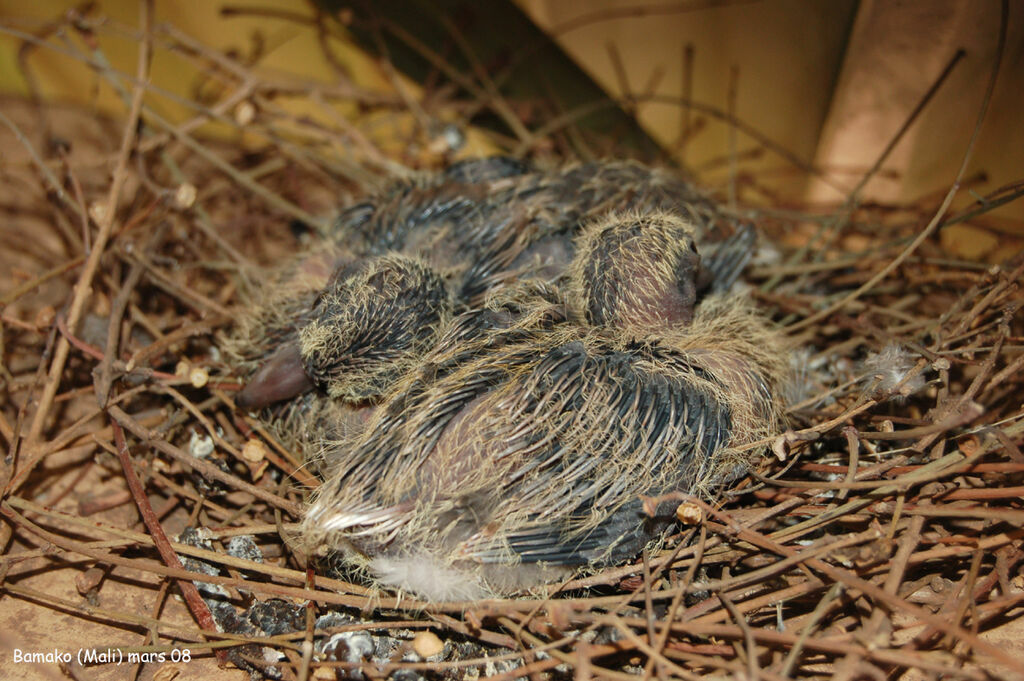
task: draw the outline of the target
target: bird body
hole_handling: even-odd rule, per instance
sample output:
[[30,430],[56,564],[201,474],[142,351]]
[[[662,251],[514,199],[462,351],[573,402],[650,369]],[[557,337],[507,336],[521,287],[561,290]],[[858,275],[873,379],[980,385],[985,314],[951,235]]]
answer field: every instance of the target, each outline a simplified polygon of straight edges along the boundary
[[[311,505],[302,527],[307,543],[339,550],[385,585],[404,589],[430,600],[466,599],[509,592],[562,576],[579,567],[606,564],[632,555],[658,535],[667,518],[643,515],[641,497],[676,490],[705,491],[758,451],[757,444],[778,426],[777,392],[783,357],[777,333],[740,298],[716,295],[694,302],[698,263],[692,244],[693,227],[673,216],[628,214],[590,226],[581,238],[565,298],[552,289],[493,298],[490,307],[459,315],[416,370],[407,373],[356,436],[331,446],[337,465]],[[608,270],[646,274],[636,279],[643,291],[627,290],[616,276],[593,280],[592,264],[605,261]],[[665,250],[666,237],[681,246]]]
[[609,214],[672,212],[700,228],[702,245],[710,244],[721,215],[716,205],[672,172],[626,161],[602,161],[570,165],[549,171],[536,171],[501,156],[460,163],[445,171],[394,182],[377,195],[345,211],[335,223],[334,241],[359,244],[360,251],[372,257],[396,251],[420,258],[444,275],[458,302],[469,308],[479,307],[488,291],[535,275],[551,281],[561,276],[572,259],[573,239],[586,224]]

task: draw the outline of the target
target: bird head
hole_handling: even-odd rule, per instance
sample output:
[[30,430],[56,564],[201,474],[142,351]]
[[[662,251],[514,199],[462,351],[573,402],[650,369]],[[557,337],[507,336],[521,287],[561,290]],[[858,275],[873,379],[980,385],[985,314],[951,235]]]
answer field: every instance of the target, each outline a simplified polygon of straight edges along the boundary
[[380,397],[437,339],[443,322],[451,316],[452,304],[444,279],[427,264],[417,259],[395,253],[339,267],[315,300],[298,329],[297,337],[279,347],[256,373],[235,399],[242,408],[260,408],[295,396],[315,386],[324,390],[333,398],[356,403]]
[[692,321],[698,292],[698,278],[701,266],[694,239],[694,227],[673,215],[655,213],[647,215],[616,215],[589,225],[578,238],[576,255],[570,269],[571,290],[578,313],[591,325],[639,333],[655,332]]
[[391,254],[337,272],[314,303],[311,318],[299,331],[299,344],[303,367],[308,377],[332,397],[358,402],[379,396],[436,341],[443,321],[451,316],[452,304],[443,278],[427,264],[415,258]]

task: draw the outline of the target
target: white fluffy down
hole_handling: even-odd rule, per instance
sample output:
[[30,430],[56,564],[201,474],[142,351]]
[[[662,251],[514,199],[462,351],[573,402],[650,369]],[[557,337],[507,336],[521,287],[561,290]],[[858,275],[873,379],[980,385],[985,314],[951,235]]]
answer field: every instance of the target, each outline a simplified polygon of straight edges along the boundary
[[378,556],[370,561],[370,568],[376,578],[381,584],[406,591],[428,601],[460,601],[477,600],[486,597],[485,589],[473,576],[443,563],[433,556],[427,555],[400,557]]
[[871,354],[865,359],[863,366],[869,380],[874,377],[878,379],[877,389],[884,392],[890,392],[899,387],[900,394],[894,397],[904,397],[912,394],[923,388],[926,382],[924,376],[920,373],[908,378],[910,372],[916,364],[916,358],[903,348],[895,343],[889,343],[878,353]]

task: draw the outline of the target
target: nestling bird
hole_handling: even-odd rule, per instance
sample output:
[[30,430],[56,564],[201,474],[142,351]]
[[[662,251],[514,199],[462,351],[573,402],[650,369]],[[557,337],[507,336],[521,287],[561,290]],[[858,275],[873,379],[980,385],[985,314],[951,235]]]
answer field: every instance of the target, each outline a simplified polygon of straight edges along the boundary
[[[443,302],[455,313],[479,308],[493,291],[533,276],[557,283],[572,259],[573,238],[582,226],[611,212],[667,210],[686,217],[699,228],[696,239],[713,250],[713,234],[722,218],[712,203],[670,173],[627,162],[586,163],[549,172],[533,172],[515,160],[499,157],[459,163],[443,173],[394,182],[378,195],[345,211],[337,222],[336,232],[328,242],[285,273],[285,286],[274,284],[229,347],[251,380],[237,397],[238,405],[250,410],[293,398],[317,386],[333,397],[352,402],[380,399],[396,377],[436,340],[437,320],[445,315],[419,315]],[[357,280],[368,271],[382,272],[394,267],[398,254],[425,279],[399,278],[388,288],[394,299],[370,308]],[[326,316],[338,329],[328,347],[313,341],[327,327],[315,319]],[[711,278],[724,283],[743,266],[743,260],[732,263],[715,259],[726,272]],[[417,327],[416,342],[405,345],[405,327]],[[372,343],[395,345],[375,348]],[[345,386],[334,383],[344,377]]]
[[[291,397],[312,386],[291,370],[300,366],[298,332],[314,315],[314,306],[322,301],[329,285],[335,287],[335,301],[347,279],[362,277],[370,261],[389,254],[403,254],[422,259],[435,243],[438,260],[448,257],[454,247],[449,234],[491,193],[516,176],[526,174],[527,167],[511,158],[497,157],[457,163],[443,173],[424,174],[391,182],[379,194],[342,212],[327,237],[274,272],[260,288],[232,336],[222,344],[236,366],[250,376],[250,387],[235,398],[241,407],[254,410]],[[388,263],[377,267],[387,269]]]
[[[328,430],[344,433],[361,425],[371,406],[360,400],[377,398],[385,377],[398,371],[390,362],[396,354],[409,356],[422,342],[403,348],[386,345],[402,339],[401,327],[424,321],[432,325],[437,319],[420,319],[415,313],[432,305],[400,294],[374,308],[372,289],[391,295],[407,284],[415,291],[427,291],[415,277],[399,275],[398,268],[428,279],[436,287],[433,271],[455,261],[451,234],[489,195],[530,171],[524,164],[509,158],[497,157],[457,163],[442,173],[425,174],[394,181],[367,201],[352,206],[340,215],[331,234],[268,276],[229,337],[220,344],[231,362],[248,380],[235,403],[245,410],[262,410],[262,416],[287,445],[315,454]],[[350,389],[327,386],[331,375],[340,377],[340,367],[362,366],[363,371],[351,374],[367,379],[362,386],[356,378],[344,379]],[[325,346],[316,346],[315,338],[325,342],[328,336],[314,332],[326,319],[349,324],[349,329],[339,329]],[[399,327],[369,343],[369,337],[389,324]],[[356,342],[349,354],[341,346],[346,333]],[[303,358],[303,331],[308,355]]]
[[498,291],[486,306],[456,316],[417,368],[407,371],[358,433],[331,446],[338,465],[319,490],[301,525],[308,546],[338,551],[382,585],[402,589],[428,600],[460,600],[506,594],[563,577],[581,567],[593,567],[629,558],[658,536],[666,523],[665,508],[654,518],[642,513],[641,495],[659,495],[676,489],[704,493],[761,450],[761,441],[779,426],[779,392],[784,354],[778,333],[740,297],[701,293],[714,288],[715,269],[735,277],[728,265],[703,268],[696,248],[697,226],[672,214],[627,212],[589,223],[575,242],[573,259],[564,288],[527,284]]

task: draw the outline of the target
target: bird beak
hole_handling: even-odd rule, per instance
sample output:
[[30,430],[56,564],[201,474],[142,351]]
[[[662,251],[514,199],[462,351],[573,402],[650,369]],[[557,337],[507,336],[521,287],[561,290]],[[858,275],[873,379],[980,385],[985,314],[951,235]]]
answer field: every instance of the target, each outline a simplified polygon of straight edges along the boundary
[[313,388],[314,384],[304,371],[302,359],[298,343],[291,342],[278,349],[254,375],[241,391],[235,396],[235,402],[238,407],[245,410],[260,409],[273,403],[297,396]]

